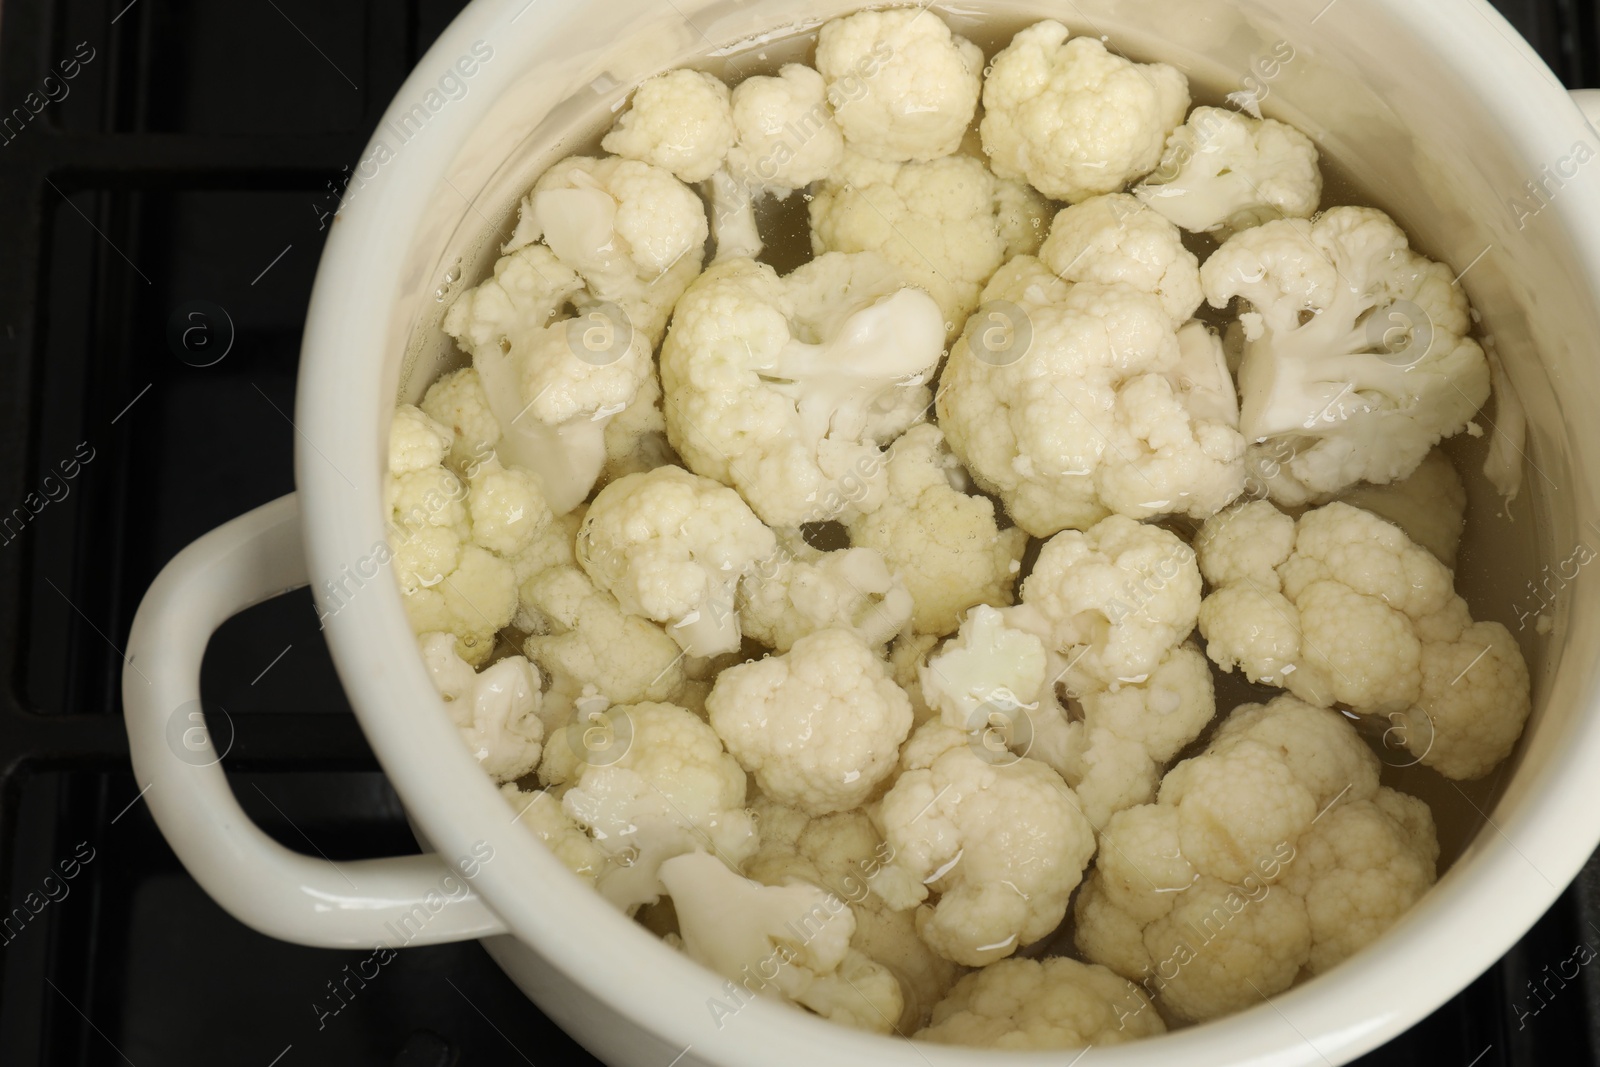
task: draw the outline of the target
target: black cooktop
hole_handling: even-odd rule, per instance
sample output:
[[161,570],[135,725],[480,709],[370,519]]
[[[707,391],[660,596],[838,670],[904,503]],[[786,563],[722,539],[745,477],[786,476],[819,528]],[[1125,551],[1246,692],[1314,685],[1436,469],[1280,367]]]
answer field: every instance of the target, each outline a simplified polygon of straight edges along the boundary
[[[409,949],[352,996],[332,993],[363,954],[302,948],[259,936],[222,913],[181,869],[152,823],[128,769],[118,682],[130,620],[147,583],[182,546],[214,526],[292,489],[293,393],[302,321],[336,185],[408,70],[462,4],[446,0],[8,0],[0,8],[0,650],[0,911],[0,955],[0,1066],[27,1067],[242,1065],[254,1067],[595,1063],[506,980],[476,944]],[[249,610],[218,632],[204,661],[203,700],[228,712],[236,734],[225,765],[243,808],[285,846],[338,860],[415,851],[399,806],[349,712],[304,591]],[[1594,1063],[1600,1044],[1600,983],[1592,967],[1562,981],[1580,944],[1600,945],[1600,857],[1511,953],[1425,1022],[1360,1063],[1488,1067]],[[1500,6],[1570,87],[1600,85],[1600,22],[1594,0],[1503,0]]]

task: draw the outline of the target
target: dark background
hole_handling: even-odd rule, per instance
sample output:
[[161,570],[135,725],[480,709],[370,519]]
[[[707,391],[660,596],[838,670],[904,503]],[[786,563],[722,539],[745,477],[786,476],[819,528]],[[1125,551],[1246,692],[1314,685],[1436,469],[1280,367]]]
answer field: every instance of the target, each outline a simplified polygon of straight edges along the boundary
[[[154,827],[128,771],[118,692],[122,648],[140,595],[162,565],[186,543],[220,523],[292,489],[293,395],[301,328],[335,180],[358,155],[390,95],[461,4],[445,0],[5,0],[0,12],[0,110],[7,113],[66,59],[81,62],[66,95],[0,144],[0,510],[9,510],[75,456],[93,455],[18,538],[0,526],[0,915],[5,914],[64,860],[94,852],[67,889],[0,951],[0,1066],[111,1065],[460,1065],[592,1062],[519,994],[475,944],[406,950],[336,1015],[317,1020],[329,983],[366,954],[304,949],[257,936],[222,913],[181,870]],[[245,810],[286,846],[341,859],[415,851],[397,802],[354,724],[303,592],[252,609],[220,630],[207,653],[202,689],[208,706],[226,708],[237,732],[226,766]],[[1590,969],[1537,1006],[1525,983],[1568,961],[1581,941],[1600,946],[1600,860],[1511,953],[1430,1019],[1362,1063],[1481,1066],[1594,1063],[1600,1024],[1600,986]],[[1592,0],[1505,0],[1499,5],[1569,87],[1600,85],[1600,33]],[[208,334],[173,345],[196,301],[209,302]]]

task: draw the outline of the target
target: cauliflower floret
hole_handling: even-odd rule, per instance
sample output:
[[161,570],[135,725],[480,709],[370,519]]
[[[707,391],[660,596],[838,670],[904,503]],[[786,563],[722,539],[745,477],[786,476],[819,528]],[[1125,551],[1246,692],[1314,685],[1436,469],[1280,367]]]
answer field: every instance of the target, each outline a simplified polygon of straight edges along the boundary
[[1069,899],[1095,849],[1094,830],[1079,810],[1073,793],[1052,769],[1032,759],[985,759],[964,732],[932,721],[919,728],[904,752],[900,777],[871,814],[894,855],[890,865],[870,884],[892,909],[916,908],[933,895],[937,901],[917,910],[916,923],[923,940],[943,957],[974,967],[992,963],[1047,935],[1061,923]]
[[1203,299],[1197,258],[1182,245],[1182,234],[1170,221],[1127,194],[1118,193],[1088,198],[1058,213],[1051,224],[1049,235],[1039,250],[1039,259],[1066,282],[1122,283],[1159,297],[1175,328],[1191,318]]
[[828,253],[780,278],[770,266],[739,258],[715,264],[691,287],[678,304],[660,360],[669,439],[691,470],[736,488],[762,520],[773,526],[793,527],[875,507],[884,500],[883,446],[922,416],[931,398],[923,382],[933,373],[943,349],[943,320],[934,301],[919,289],[907,288],[891,266],[877,255]]
[[[883,1030],[880,1018],[897,1019],[903,1010],[894,978],[850,947],[856,921],[849,904],[836,895],[801,881],[773,887],[744,878],[706,851],[676,856],[662,864],[660,877],[674,903],[685,953],[751,994],[773,996],[801,1004],[840,1022]],[[719,1009],[731,1015],[739,1005],[737,997],[734,1004],[712,1001],[712,1015],[720,1021]],[[862,990],[870,990],[871,998],[864,1005]]]
[[[491,277],[457,297],[445,316],[444,328],[469,355],[489,346],[498,347],[510,337],[539,330],[552,323],[567,303],[584,295],[584,280],[573,267],[566,264],[546,245],[522,243],[496,261]],[[476,406],[476,399],[470,395],[471,382],[460,382],[468,391],[464,401],[469,407]]]
[[455,653],[455,636],[446,632],[419,635],[419,646],[433,682],[472,753],[490,777],[499,782],[513,781],[531,772],[539,765],[544,731],[538,713],[540,705],[539,675],[522,656],[505,657],[478,673]]
[[444,375],[430,386],[420,404],[421,410],[453,433],[447,460],[449,465],[458,475],[468,475],[470,469],[493,455],[501,433],[478,374],[472,367],[465,367]]
[[[1385,735],[1401,742],[1421,762],[1452,778],[1481,777],[1508,755],[1530,711],[1529,678],[1520,650],[1503,624],[1472,621],[1468,605],[1453,591],[1451,571],[1394,525],[1340,501],[1306,513],[1297,521],[1277,513],[1269,502],[1255,501],[1209,520],[1195,541],[1201,569],[1214,588],[1200,608],[1199,623],[1210,658],[1227,672],[1239,667],[1254,682],[1281,685],[1313,705],[1346,707],[1354,713],[1387,719],[1394,728]],[[1291,529],[1292,549],[1284,550]]]
[[812,815],[858,808],[894,769],[899,746],[909,732],[912,717],[909,700],[889,676],[887,665],[851,631],[831,628],[798,639],[787,653],[729,667],[717,677],[707,703],[711,723],[740,764],[755,776],[765,794]]
[[1449,457],[1436,447],[1409,476],[1384,485],[1358,485],[1341,493],[1339,499],[1348,504],[1371,512],[1400,527],[1413,542],[1428,549],[1446,566],[1453,569],[1465,522],[1466,490]]
[[1254,118],[1225,108],[1196,107],[1168,139],[1159,167],[1133,190],[1135,196],[1185,230],[1227,235],[1274,219],[1311,216],[1320,204],[1322,189],[1317,150],[1309,138],[1291,126],[1269,119]]
[[839,628],[851,631],[867,645],[879,649],[903,629],[912,616],[912,599],[903,582],[891,573],[881,554],[873,548],[857,547],[824,553],[810,546],[796,532],[782,538],[777,554],[746,572],[739,584],[738,615],[742,633],[780,652],[787,652],[799,638],[822,629]]
[[753,564],[774,554],[777,540],[735,492],[718,483],[675,467],[663,467],[644,473],[627,475],[603,488],[589,508],[577,540],[577,560],[597,586],[614,595],[625,611],[667,624],[667,632],[691,656],[712,656],[736,650],[740,642],[739,620],[733,606],[739,579]]
[[[475,441],[466,442],[466,427],[456,451],[480,447],[493,426],[493,447],[502,462],[532,470],[537,476],[556,511],[569,512],[589,491],[605,460],[603,433],[607,419],[632,401],[649,371],[650,351],[646,340],[627,323],[626,314],[613,305],[590,307],[581,318],[552,321],[553,308],[539,300],[508,302],[501,279],[510,272],[497,269],[496,277],[462,296],[447,315],[445,327],[473,357],[476,382],[462,382],[438,403],[474,403],[480,393],[487,408],[471,427]],[[508,255],[502,262],[550,259],[540,245]]]
[[1030,755],[1051,767],[1073,788],[1086,819],[1098,830],[1118,811],[1152,800],[1164,765],[1200,733],[1215,714],[1212,684],[1205,657],[1186,639],[1194,628],[1201,585],[1192,550],[1169,532],[1114,515],[1084,533],[1065,531],[1046,543],[1023,590],[1023,604],[1003,611],[1010,633],[1027,632],[1049,653],[1038,688],[1022,691],[1020,721],[1007,741],[1014,752]]
[[668,170],[685,183],[705,181],[721,165],[736,137],[728,87],[714,76],[698,71],[680,69],[662,73],[643,82],[634,93],[631,106],[600,142],[604,150]]
[[927,422],[910,428],[889,449],[887,463],[887,499],[871,512],[850,517],[846,523],[852,544],[877,550],[909,591],[914,605],[912,624],[919,633],[941,635],[954,631],[963,612],[977,604],[1008,605],[1028,535],[1018,527],[999,530],[993,502],[967,492],[968,481],[937,426]]
[[773,192],[783,195],[828,176],[841,160],[844,150],[843,136],[833,116],[822,75],[804,64],[790,63],[781,67],[777,76],[756,75],[740,82],[732,91],[732,119],[737,132],[737,142],[729,154],[728,167],[733,177],[747,189]]
[[634,329],[644,334],[651,349],[660,342],[675,302],[699,272],[708,229],[704,206],[693,190],[662,169],[636,160],[573,156],[549,168],[521,203],[517,229],[505,248],[508,253],[542,239],[559,261],[582,277],[587,301],[599,304],[610,303],[620,306]]
[[971,329],[955,346],[941,378],[938,405],[943,432],[980,487],[999,496],[1020,528],[1041,538],[1067,528],[1085,528],[1112,512],[1140,519],[1175,512],[1202,519],[1229,503],[1245,487],[1244,442],[1215,398],[1232,390],[1214,340],[1203,334],[1180,341],[1159,298],[1122,284],[1079,283],[1058,288],[1041,280],[1042,269],[1028,263],[1000,271],[990,289],[1023,296],[1027,302],[1008,310],[1010,332],[999,347]]
[[[900,269],[907,281],[928,291],[940,305],[950,338],[954,337],[978,303],[981,288],[1008,257],[1037,251],[1043,235],[1046,204],[1032,189],[995,178],[980,159],[959,155],[918,163],[882,163],[847,152],[844,161],[813,196],[809,208],[813,252],[878,252]],[[1197,276],[1194,283],[1196,305],[1200,298]],[[1018,227],[1017,214],[1026,220]]]
[[1530,679],[1522,652],[1508,629],[1498,622],[1474,622],[1446,640],[1426,640],[1422,647],[1420,693],[1415,703],[1401,714],[1399,738],[1418,760],[1452,779],[1483,777],[1507,755],[1518,740],[1530,709]]
[[932,1024],[915,1035],[918,1039],[943,1044],[1022,1050],[1066,1049],[1109,1046],[1165,1032],[1165,1026],[1145,992],[1107,968],[1060,957],[1043,959],[1005,959],[964,977],[934,1011]]
[[1110,689],[1057,654],[1052,656],[1046,685],[1030,718],[1031,745],[1026,752],[1051,766],[1074,788],[1085,815],[1098,830],[1104,827],[1115,812],[1153,800],[1163,766],[1203,731],[1215,714],[1214,688],[1205,655],[1190,641],[1170,649],[1145,681]]
[[[664,331],[672,306],[699,270],[707,231],[704,209],[695,193],[664,170],[638,160],[573,156],[548,169],[521,204],[518,226],[491,278],[458,299],[446,315],[444,327],[470,355],[499,433],[495,446],[503,462],[534,471],[554,512],[564,514],[586,498],[607,462],[605,431],[609,420],[635,400],[651,370],[651,352]],[[562,317],[569,304],[577,310],[576,317]]]
[[531,792],[521,790],[512,782],[502,786],[501,793],[516,814],[513,819],[532,833],[573,873],[592,887],[610,861],[595,841],[564,812],[560,800],[546,788]]
[[997,176],[1024,179],[1049,198],[1076,202],[1097,194],[1113,192],[1156,168],[1169,134],[1182,122],[1190,100],[1185,77],[1174,68],[1163,63],[1137,64],[1109,52],[1097,37],[1069,38],[1068,29],[1049,19],[1021,31],[994,59],[983,89],[984,117],[980,124],[983,145]]
[[1172,911],[1144,929],[1144,944],[1160,976],[1164,970],[1175,969],[1175,977],[1159,986],[1161,1004],[1178,1019],[1201,1021],[1241,1010],[1291,986],[1309,954],[1312,938],[1304,903],[1298,896],[1256,883],[1242,888],[1211,877],[1203,877],[1177,898]]
[[1043,642],[1034,634],[1006,626],[1001,611],[982,604],[968,612],[957,637],[946,643],[937,655],[930,657],[918,672],[922,694],[946,726],[971,733],[983,733],[1012,726],[1046,684],[1047,655]]
[[1375,939],[1419,899],[1434,882],[1438,847],[1431,814],[1423,800],[1383,787],[1372,798],[1338,806],[1299,840],[1297,860],[1291,867],[1283,886],[1304,898],[1313,942],[1307,965],[1313,975],[1324,972]]
[[541,708],[548,732],[565,725],[571,718],[579,700],[587,693],[621,704],[672,700],[684,684],[683,651],[659,626],[640,616],[624,612],[612,595],[595,587],[582,570],[569,565],[549,567],[524,582],[519,593],[533,631],[523,646],[526,656],[540,667],[550,684]]
[[1165,764],[1197,737],[1215,714],[1212,684],[1206,658],[1194,642],[1187,641],[1169,650],[1146,681],[1110,690],[1095,686],[1092,680],[1073,668],[1064,675],[1065,686],[1079,704],[1083,720],[1089,727],[1103,727],[1120,736],[1139,743],[1157,764]]
[[[397,408],[391,434],[391,469],[385,483],[389,555],[382,561],[392,562],[413,633],[446,632],[456,637],[456,653],[474,667],[482,666],[493,653],[496,633],[511,622],[518,606],[514,568],[492,548],[520,544],[525,535],[531,539],[548,519],[536,494],[524,480],[487,467],[471,489],[443,463],[452,433],[409,404]],[[474,506],[486,547],[474,526]]]
[[408,595],[438,586],[443,577],[458,566],[463,542],[470,540],[470,522],[466,500],[469,487],[443,465],[389,476],[385,486],[389,541],[393,551],[396,576],[403,593]]
[[539,772],[541,781],[560,794],[562,810],[575,824],[585,828],[609,862],[598,876],[597,889],[610,901],[629,915],[641,905],[656,901],[663,890],[658,877],[662,861],[703,847],[732,865],[743,862],[757,848],[756,825],[744,807],[746,776],[706,722],[681,707],[660,702],[615,706],[586,714],[550,736]]
[[1067,530],[1046,542],[1022,590],[1023,608],[1014,610],[1013,620],[1049,635],[1053,648],[1072,659],[1083,676],[1107,687],[1144,681],[1165,657],[1169,649],[1183,641],[1194,628],[1200,604],[1201,581],[1193,550],[1169,531],[1113,515],[1085,532]]
[[404,604],[414,633],[441,631],[455,635],[457,653],[475,667],[482,666],[494,651],[496,634],[510,623],[517,610],[517,591],[514,572],[507,562],[478,545],[468,544],[460,548],[458,565],[440,577],[435,587],[419,587],[406,594]]
[[1238,379],[1242,401],[1240,429],[1246,439],[1289,457],[1267,483],[1272,499],[1287,506],[1299,505],[1362,481],[1384,484],[1409,475],[1439,440],[1462,430],[1490,394],[1490,369],[1480,347],[1466,335],[1470,325],[1468,301],[1446,266],[1411,252],[1404,233],[1381,211],[1339,206],[1313,220],[1289,219],[1268,222],[1235,235],[1209,257],[1200,272],[1208,303],[1221,309],[1237,296],[1249,305],[1240,318],[1245,338]]
[[[917,934],[912,911],[892,911],[870,889],[870,882],[892,855],[865,812],[855,811],[812,817],[759,796],[751,806],[761,825],[761,846],[743,867],[747,875],[768,885],[781,885],[795,879],[822,887],[849,902],[857,923],[851,947],[889,972],[898,983],[904,1011],[897,1017],[874,1019],[871,1009],[854,1013],[866,1019],[866,1028],[909,1035],[925,1023],[934,1004],[949,991],[961,969],[929,949]],[[880,998],[857,996],[861,1002],[876,1003]]]
[[975,44],[954,34],[938,16],[924,7],[861,12],[825,23],[818,34],[815,65],[827,83],[827,91],[848,147],[869,157],[892,162],[935,159],[955,153],[973,118],[979,98],[983,53]]
[[1194,1022],[1235,1011],[1289,988],[1304,969],[1319,973],[1381,934],[1432,883],[1437,844],[1425,804],[1378,785],[1378,761],[1343,716],[1284,695],[1265,705],[1243,705],[1230,715],[1204,753],[1173,768],[1162,782],[1157,802],[1116,813],[1103,833],[1100,865],[1080,893],[1076,916],[1076,944],[1085,957],[1138,982],[1171,1017]]
[[504,468],[493,455],[477,465],[470,476],[467,506],[474,541],[508,560],[525,551],[552,523],[553,517],[544,499],[537,479],[527,471],[515,468]]
[[396,408],[391,422],[389,452],[389,474],[396,476],[429,471],[442,463],[452,441],[449,431],[414,405],[401,405]]

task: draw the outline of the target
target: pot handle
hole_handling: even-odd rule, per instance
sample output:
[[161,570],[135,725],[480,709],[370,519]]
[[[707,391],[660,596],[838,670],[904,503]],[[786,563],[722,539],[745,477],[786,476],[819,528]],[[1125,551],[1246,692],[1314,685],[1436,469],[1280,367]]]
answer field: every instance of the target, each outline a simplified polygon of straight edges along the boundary
[[319,947],[366,948],[451,942],[505,933],[506,927],[467,884],[473,858],[463,858],[461,871],[433,854],[334,863],[283,848],[252,823],[235,800],[205,726],[199,699],[200,664],[212,632],[243,609],[307,584],[297,496],[289,494],[232,520],[193,542],[168,563],[142,599],[131,629],[121,690],[134,772],[155,821],[183,865],[207,893],[237,919],[260,932],[287,941]]

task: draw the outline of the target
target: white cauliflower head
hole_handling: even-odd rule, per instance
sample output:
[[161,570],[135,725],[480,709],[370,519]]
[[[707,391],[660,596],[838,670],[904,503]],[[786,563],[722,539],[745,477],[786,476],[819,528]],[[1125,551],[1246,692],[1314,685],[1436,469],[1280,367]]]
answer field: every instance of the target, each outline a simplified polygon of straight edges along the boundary
[[659,74],[643,82],[635,91],[631,104],[600,144],[607,151],[662,168],[688,184],[703,181],[721,166],[736,138],[729,89],[720,79],[699,71],[680,69]]
[[558,565],[544,569],[521,584],[522,609],[531,632],[523,647],[528,658],[538,665],[550,682],[541,709],[548,728],[555,729],[570,720],[580,700],[586,695],[621,704],[673,700],[685,684],[684,652],[658,625],[635,614],[625,612],[612,595],[596,587],[582,570],[572,565]]
[[782,278],[769,266],[740,258],[717,263],[696,281],[679,303],[660,359],[669,439],[691,470],[737,489],[763,521],[775,526],[797,526],[875,507],[884,497],[883,445],[921,418],[931,399],[925,383],[942,355],[944,327],[937,305],[921,290],[906,287],[896,271],[878,255],[829,253],[815,259]]
[[[984,299],[998,321],[970,327],[954,348],[941,378],[938,405],[943,432],[980,487],[1001,497],[1018,526],[1039,537],[1067,528],[1085,528],[1112,512],[1141,519],[1174,512],[1204,518],[1229,503],[1245,486],[1244,443],[1217,399],[1232,390],[1215,342],[1203,333],[1180,344],[1169,313],[1157,297],[1122,284],[1052,284],[1045,269],[1026,263],[999,271]],[[988,303],[1018,296],[1025,302]]]
[[1059,654],[1051,655],[1044,689],[1031,709],[1022,747],[1014,738],[1014,748],[1048,764],[1072,786],[1088,819],[1101,830],[1115,812],[1153,800],[1164,765],[1203,731],[1215,714],[1214,692],[1207,659],[1191,641],[1169,649],[1145,681],[1110,688]]
[[1203,299],[1197,258],[1182,245],[1182,235],[1172,223],[1131,196],[1119,193],[1088,198],[1058,213],[1051,224],[1049,235],[1039,250],[1039,259],[1066,282],[1092,281],[1107,284],[1119,282],[1159,297],[1176,327],[1191,318]]
[[776,538],[734,491],[710,479],[670,466],[626,476],[601,489],[587,513],[577,539],[577,560],[598,586],[614,595],[625,611],[667,624],[667,631],[690,655],[709,656],[737,650],[741,633],[733,603],[739,579],[755,562],[771,556],[776,549]]
[[503,462],[536,472],[554,512],[567,513],[589,493],[607,461],[605,432],[608,421],[634,401],[650,374],[652,348],[660,340],[673,305],[700,268],[707,229],[704,209],[695,193],[665,170],[637,160],[573,156],[548,169],[521,204],[518,226],[491,278],[460,296],[447,313],[443,326],[470,355],[498,433],[494,446]]
[[736,866],[754,852],[757,844],[756,825],[744,807],[747,777],[708,725],[690,711],[667,703],[642,703],[595,710],[551,735],[539,771],[540,779],[559,794],[563,813],[587,832],[608,862],[598,875],[597,888],[612,904],[629,913],[661,896],[659,870],[665,859],[698,849],[709,849],[725,862]]
[[873,548],[859,546],[825,553],[808,545],[796,532],[781,538],[777,554],[755,565],[740,581],[738,592],[739,627],[744,634],[779,652],[787,652],[798,639],[818,630],[836,628],[851,630],[868,646],[881,648],[900,632],[912,616],[912,598],[904,583],[891,572],[882,555]]
[[1010,720],[1024,713],[1046,684],[1047,653],[1043,643],[1037,635],[1008,627],[1000,610],[982,604],[968,612],[958,635],[927,660],[918,672],[922,695],[944,724],[971,734],[1012,727]]
[[850,903],[857,923],[851,947],[887,971],[898,984],[903,1010],[898,1014],[875,1010],[880,998],[869,996],[870,985],[855,990],[855,1015],[868,1029],[909,1035],[926,1023],[929,1013],[957,979],[960,968],[932,951],[918,936],[912,911],[892,911],[870,888],[871,881],[893,856],[867,815],[860,810],[813,817],[760,796],[751,804],[761,826],[761,846],[745,864],[744,873],[768,885],[783,885],[797,879],[826,889]]
[[901,991],[892,973],[851,946],[857,921],[847,900],[799,879],[783,885],[766,885],[744,878],[707,852],[693,852],[667,860],[660,872],[674,903],[684,952],[729,980],[725,990],[729,1001],[713,999],[709,1004],[715,1021],[736,1012],[747,996],[767,996],[800,1004],[835,1022],[886,1033],[903,1011]]
[[468,746],[487,774],[497,782],[511,781],[527,775],[538,766],[542,750],[543,724],[540,718],[540,676],[523,656],[507,656],[478,673],[456,653],[454,634],[432,633],[419,636],[420,649],[432,680]]
[[813,815],[858,808],[894,769],[900,745],[911,728],[912,714],[908,698],[889,676],[888,666],[849,630],[829,629],[799,638],[787,653],[729,667],[718,675],[706,703],[711,724],[743,767],[752,774],[768,796]]
[[1084,956],[1138,982],[1172,1017],[1195,1022],[1239,1010],[1288,988],[1305,969],[1320,972],[1380,935],[1432,883],[1437,844],[1425,804],[1378,785],[1378,761],[1344,717],[1285,695],[1265,704],[1235,708],[1204,753],[1171,769],[1155,802],[1115,814],[1102,835],[1102,862],[1079,896],[1076,939]]
[[1337,806],[1299,839],[1296,859],[1284,881],[1285,888],[1304,898],[1313,942],[1307,966],[1313,975],[1326,971],[1378,937],[1428,890],[1435,880],[1435,864],[1439,850],[1431,813],[1423,800],[1383,787],[1369,799]]
[[732,91],[732,117],[738,140],[729,154],[728,165],[732,178],[749,190],[772,191],[784,195],[828,176],[838,165],[844,153],[843,137],[829,103],[825,78],[812,68],[795,62],[783,65],[776,76],[757,75],[742,80]]
[[1144,681],[1165,657],[1169,649],[1183,641],[1194,628],[1200,603],[1201,580],[1193,549],[1169,531],[1113,515],[1085,532],[1066,530],[1046,542],[1021,592],[1026,613],[1040,617],[1055,649],[1068,656],[1082,674],[1106,687]]
[[983,53],[975,44],[952,33],[938,15],[924,7],[861,12],[825,23],[818,34],[815,65],[827,83],[828,96],[848,146],[863,155],[891,162],[937,159],[955,152],[972,121],[979,98]]
[[1265,501],[1255,501],[1210,519],[1195,540],[1201,570],[1213,588],[1201,608],[1198,621],[1211,659],[1228,672],[1238,667],[1254,682],[1281,685],[1308,702],[1386,719],[1396,728],[1389,733],[1423,763],[1454,779],[1486,774],[1510,752],[1530,711],[1529,678],[1520,649],[1501,623],[1473,621],[1467,604],[1453,591],[1451,571],[1397,527],[1364,510],[1337,501],[1292,520]]
[[443,464],[453,439],[452,432],[409,404],[397,408],[390,435],[390,471],[384,484],[389,553],[381,561],[392,564],[414,633],[442,632],[455,636],[457,654],[474,667],[482,666],[493,652],[497,633],[511,622],[517,608],[516,570],[500,553],[527,546],[551,521],[537,488],[524,472],[504,471],[490,461],[480,466],[470,485]]
[[893,852],[893,860],[871,885],[892,909],[914,908],[933,897],[933,903],[917,910],[916,925],[924,941],[944,957],[969,966],[982,966],[1005,957],[1052,932],[1061,922],[1069,899],[1095,849],[1095,834],[1066,784],[1046,765],[1030,759],[996,759],[974,744],[966,732],[931,721],[918,729],[902,756],[902,773],[871,815]]
[[1196,107],[1168,139],[1159,167],[1132,191],[1136,197],[1187,231],[1216,233],[1222,236],[1274,219],[1311,216],[1320,204],[1322,189],[1317,150],[1311,140],[1295,128],[1274,120],[1256,118],[1222,107]]
[[912,625],[917,631],[941,636],[955,630],[963,613],[978,604],[1002,605],[1010,603],[1027,536],[1018,526],[1000,530],[992,501],[969,492],[970,481],[950,450],[938,426],[924,422],[907,430],[889,449],[886,467],[887,493],[884,502],[874,510],[846,518],[851,544],[877,550],[909,591],[913,604]]
[[797,1001],[818,978],[836,972],[846,960],[855,923],[848,903],[815,886],[797,882],[782,886],[767,886],[741,876],[720,859],[706,851],[695,851],[671,858],[661,865],[660,876],[675,906],[683,949],[688,955],[749,992]]
[[501,436],[500,428],[476,370],[469,366],[443,375],[429,387],[419,406],[424,413],[451,432],[452,436],[447,462],[456,473],[464,475],[473,467],[491,456]]
[[582,277],[587,302],[617,304],[626,314],[632,328],[644,334],[650,348],[660,341],[675,302],[699,271],[708,229],[704,206],[694,191],[665,170],[639,160],[573,156],[549,168],[521,204],[517,229],[505,249],[510,253],[541,239],[558,261]]
[[1156,168],[1169,134],[1182,122],[1190,100],[1185,77],[1174,68],[1162,63],[1138,64],[1110,52],[1097,37],[1069,38],[1069,31],[1060,23],[1049,19],[1022,30],[994,59],[983,87],[984,116],[980,125],[984,149],[997,176],[1026,180],[1047,197],[1073,202],[1118,189]]
[[1235,234],[1205,261],[1201,275],[1208,303],[1221,309],[1237,296],[1248,305],[1241,315],[1245,340],[1238,378],[1242,402],[1240,429],[1247,441],[1265,443],[1288,455],[1266,484],[1274,500],[1290,507],[1335,493],[1359,481],[1386,483],[1409,475],[1439,440],[1463,430],[1490,393],[1490,369],[1480,347],[1466,335],[1471,326],[1467,299],[1447,267],[1410,250],[1405,234],[1380,210],[1339,206],[1313,220],[1283,218]]
[[917,1039],[943,1044],[1018,1050],[1068,1049],[1109,1046],[1165,1032],[1165,1026],[1146,993],[1108,968],[1062,957],[1039,960],[1022,958],[1004,959],[962,978],[948,996],[935,1007],[931,1024],[916,1034]]
[[[814,194],[809,205],[812,247],[815,253],[876,251],[900,269],[907,281],[924,289],[938,302],[952,337],[975,308],[984,283],[1009,257],[1036,252],[1043,237],[1046,203],[1028,187],[996,178],[980,159],[958,154],[926,162],[900,164],[879,162],[851,152]],[[1197,276],[1194,283],[1196,305],[1200,298]]]

